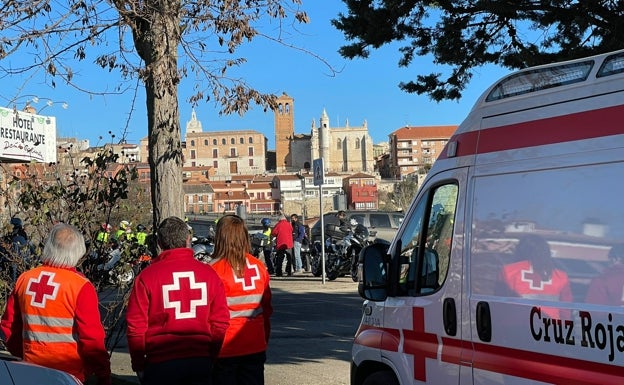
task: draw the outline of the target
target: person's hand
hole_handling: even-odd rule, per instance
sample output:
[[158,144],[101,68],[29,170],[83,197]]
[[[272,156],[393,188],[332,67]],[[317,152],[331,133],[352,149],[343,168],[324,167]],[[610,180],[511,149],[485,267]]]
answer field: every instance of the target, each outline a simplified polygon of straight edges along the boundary
[[140,384],[142,384],[144,380],[144,372],[142,371],[137,371],[136,374]]

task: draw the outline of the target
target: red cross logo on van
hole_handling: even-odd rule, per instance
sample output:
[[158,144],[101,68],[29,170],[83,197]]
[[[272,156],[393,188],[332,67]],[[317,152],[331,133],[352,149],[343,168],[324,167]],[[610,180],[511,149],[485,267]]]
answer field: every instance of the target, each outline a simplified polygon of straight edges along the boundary
[[530,269],[520,271],[522,272],[522,276],[521,280],[528,283],[530,289],[535,290],[540,290],[540,291],[544,290],[544,285],[552,285],[552,277],[548,280],[544,281],[542,278],[541,274],[534,272],[532,266],[528,268]]
[[403,330],[404,338],[404,344],[403,351],[414,356],[414,379],[419,381],[426,382],[426,366],[425,362],[427,358],[437,359],[437,353],[439,344],[437,335],[433,333],[426,333],[424,321],[424,309],[419,307],[413,307],[413,330]]
[[55,300],[57,295],[60,284],[53,281],[55,274],[54,272],[41,271],[38,278],[30,278],[25,293],[31,296],[31,300],[30,304],[34,307],[45,308],[46,302],[48,299]]

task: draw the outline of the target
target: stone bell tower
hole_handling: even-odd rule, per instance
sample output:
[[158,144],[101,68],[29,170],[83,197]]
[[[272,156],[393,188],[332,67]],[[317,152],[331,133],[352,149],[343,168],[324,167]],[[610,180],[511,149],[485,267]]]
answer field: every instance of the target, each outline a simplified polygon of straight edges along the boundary
[[283,93],[277,100],[277,109],[274,110],[276,157],[276,171],[281,172],[288,170],[292,167],[292,162],[291,143],[294,137],[294,99],[285,93]]

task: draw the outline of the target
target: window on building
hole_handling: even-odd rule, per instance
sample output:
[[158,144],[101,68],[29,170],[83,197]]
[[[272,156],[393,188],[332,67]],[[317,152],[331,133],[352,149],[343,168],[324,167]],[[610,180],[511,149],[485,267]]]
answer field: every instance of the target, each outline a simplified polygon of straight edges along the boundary
[[213,149],[212,154],[213,154],[213,158],[217,158],[218,156],[218,149]]
[[217,145],[218,142],[216,138],[214,139],[213,140],[213,145]]
[[250,158],[249,161],[249,166],[254,166],[254,162],[253,158]]
[[231,138],[230,141],[230,142],[233,146],[235,143],[235,138]]
[[206,138],[204,141],[204,146],[208,146],[209,144],[209,142]]
[[232,157],[236,157],[236,150],[235,148],[231,148],[230,151],[230,156]]
[[221,141],[222,145],[226,145],[227,143],[226,139],[224,138],[222,138]]
[[360,141],[357,137],[355,140],[355,147],[356,149],[360,149]]
[[193,148],[195,145],[195,141],[193,140],[192,139],[190,143]]
[[214,160],[216,161],[213,161],[213,167],[214,169],[218,169],[218,161]]
[[239,143],[242,144],[244,144],[244,138],[242,137],[239,138]]
[[253,137],[250,136],[248,139],[248,143],[251,144],[253,143]]
[[337,150],[341,150],[342,148],[342,142],[339,138],[337,141]]
[[254,154],[254,149],[253,147],[249,147],[248,150],[248,154],[249,156],[253,156]]
[[191,150],[190,153],[191,160],[192,159],[196,159],[196,154],[195,150]]

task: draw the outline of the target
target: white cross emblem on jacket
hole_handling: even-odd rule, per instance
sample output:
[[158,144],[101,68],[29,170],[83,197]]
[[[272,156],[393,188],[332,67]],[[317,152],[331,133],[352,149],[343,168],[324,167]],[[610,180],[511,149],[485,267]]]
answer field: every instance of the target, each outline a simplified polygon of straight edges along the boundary
[[196,317],[196,310],[198,306],[204,306],[208,304],[207,297],[207,286],[206,282],[196,282],[194,272],[189,271],[185,272],[173,272],[173,284],[162,285],[164,308],[173,308],[175,311],[175,319],[187,319]]

